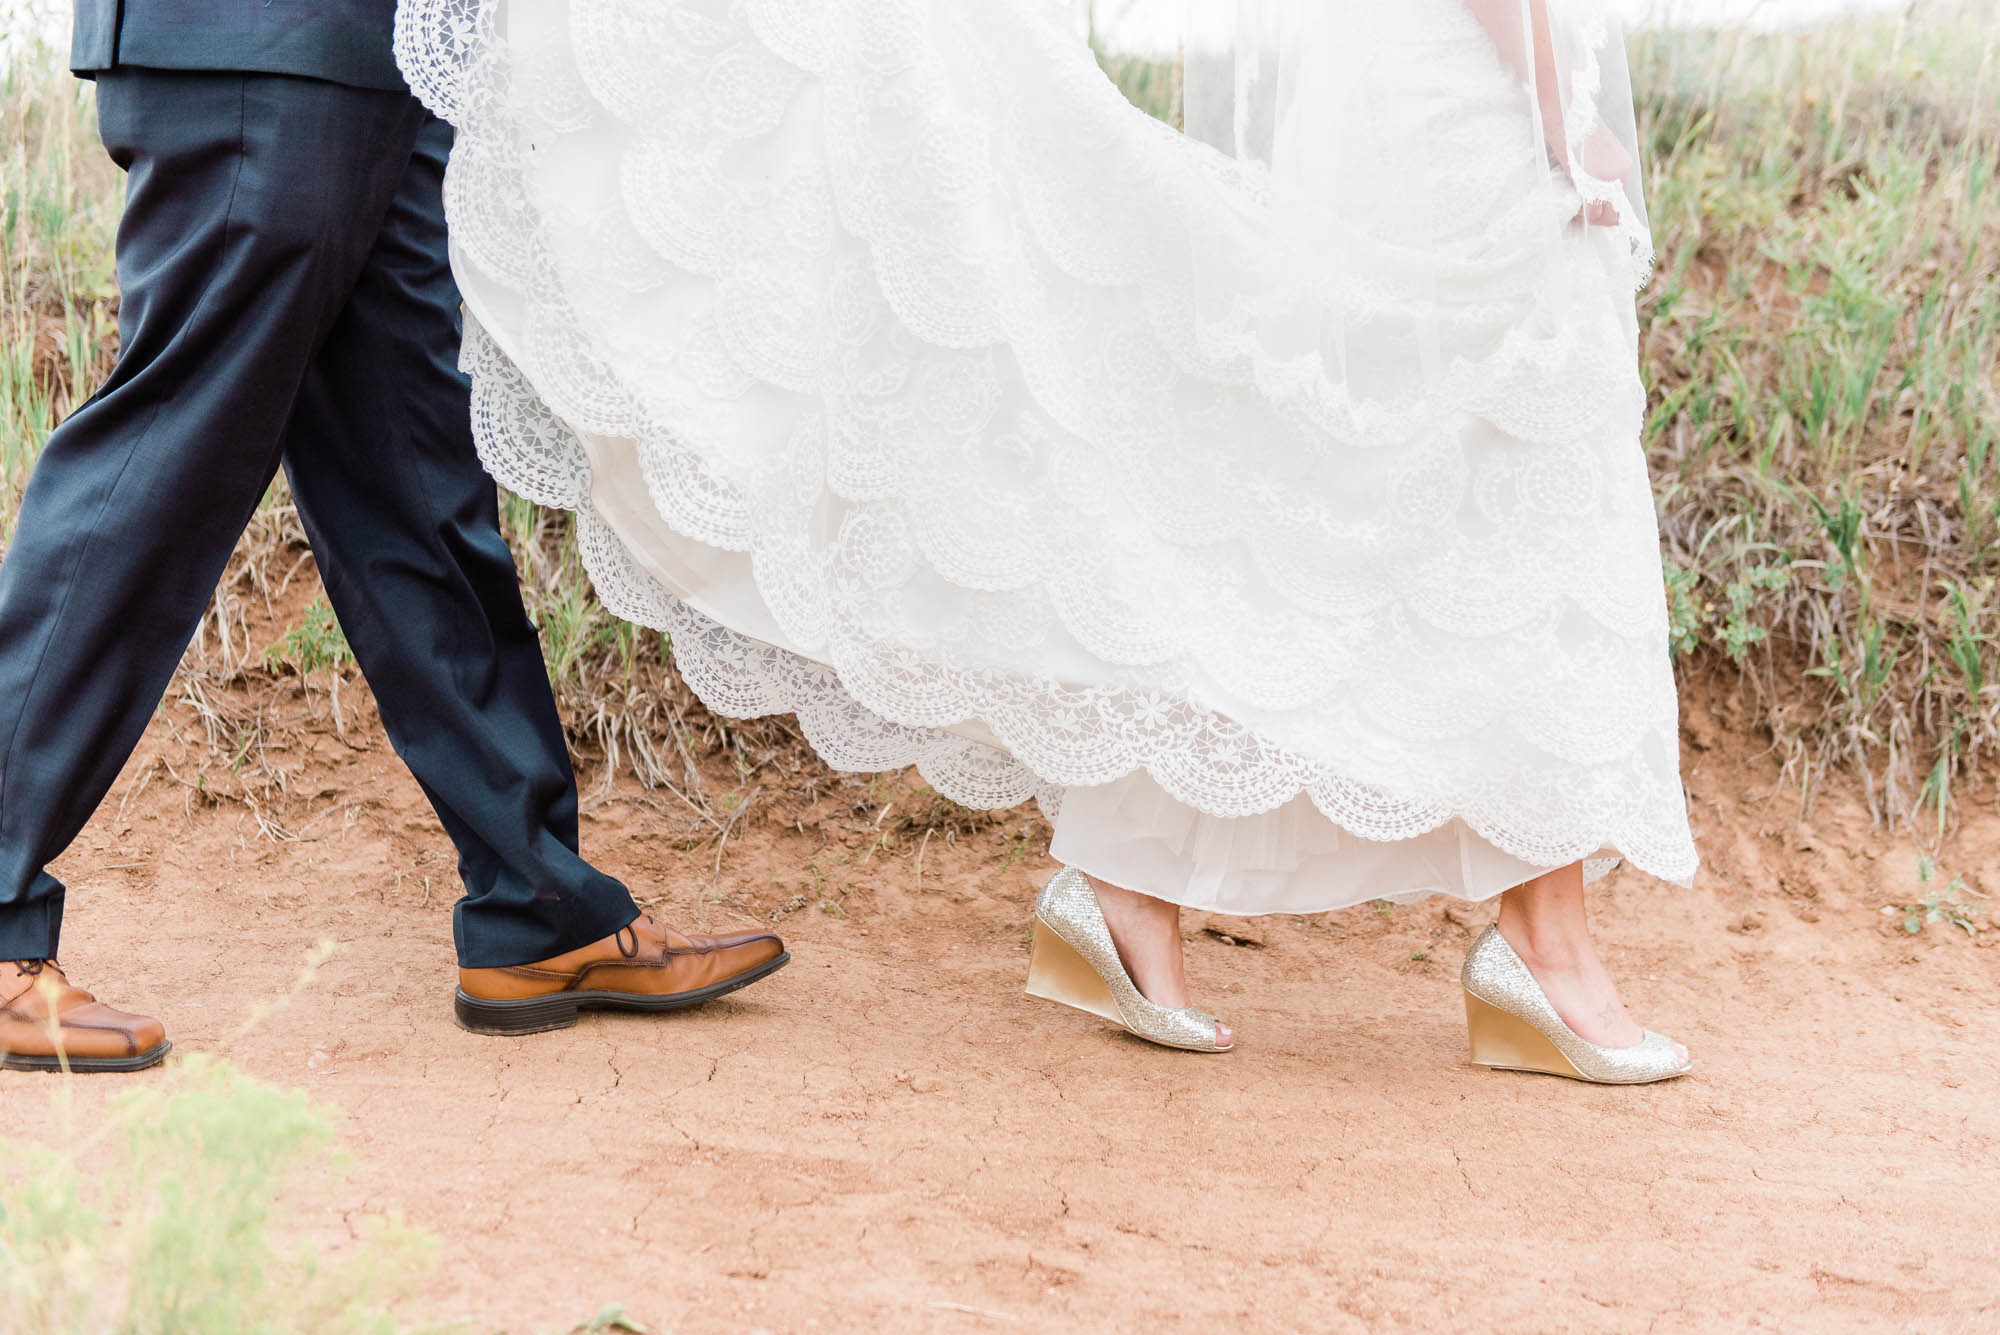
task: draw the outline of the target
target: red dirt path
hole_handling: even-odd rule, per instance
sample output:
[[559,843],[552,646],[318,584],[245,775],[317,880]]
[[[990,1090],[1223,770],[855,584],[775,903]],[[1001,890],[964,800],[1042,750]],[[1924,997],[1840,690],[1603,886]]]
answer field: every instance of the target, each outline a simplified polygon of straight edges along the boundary
[[[271,841],[242,807],[200,805],[156,766],[199,763],[161,728],[61,869],[72,885],[65,963],[109,1000],[162,1014],[183,1051],[218,1050],[253,1074],[340,1106],[351,1167],[339,1203],[352,1214],[398,1210],[444,1239],[446,1261],[420,1308],[519,1333],[560,1329],[615,1300],[657,1331],[2000,1331],[2000,1109],[1995,1074],[2000,932],[1905,935],[1880,910],[1916,897],[1915,850],[1829,797],[1810,826],[1759,765],[1690,748],[1688,774],[1707,867],[1692,893],[1619,873],[1595,893],[1601,939],[1637,1016],[1690,1044],[1698,1073],[1668,1085],[1620,1090],[1466,1067],[1455,968],[1484,911],[1444,902],[1299,920],[1188,920],[1196,993],[1238,1029],[1235,1054],[1200,1058],[1149,1048],[1088,1017],[1022,998],[1025,926],[1040,860],[1014,857],[1028,815],[924,845],[867,799],[918,800],[915,780],[837,784],[811,809],[763,801],[725,844],[687,848],[688,820],[627,782],[590,807],[585,848],[684,926],[730,928],[782,917],[795,963],[770,981],[701,1011],[661,1020],[616,1017],[521,1041],[471,1037],[450,1022],[452,853],[363,708],[357,751],[320,729],[279,752],[292,795],[274,814],[298,841]],[[1986,811],[1941,858],[1977,884],[2000,847],[2000,818]],[[0,1075],[0,1107],[33,1127],[53,1088],[48,1077]],[[322,938],[338,951],[290,1001],[232,1040],[256,1005],[283,995]],[[127,1081],[82,1083],[83,1113]]]

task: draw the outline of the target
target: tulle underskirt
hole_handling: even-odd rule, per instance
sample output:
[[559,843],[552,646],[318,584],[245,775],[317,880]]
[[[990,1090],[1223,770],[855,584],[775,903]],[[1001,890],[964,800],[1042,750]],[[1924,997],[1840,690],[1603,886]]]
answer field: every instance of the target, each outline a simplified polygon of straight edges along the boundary
[[[1191,908],[1232,915],[1318,913],[1376,900],[1407,903],[1438,893],[1470,901],[1490,898],[1548,871],[1504,852],[1457,819],[1426,833],[1392,841],[1373,841],[1343,830],[1301,796],[1273,811],[1250,817],[1218,817],[1176,801],[1142,771],[1110,784],[1066,790],[1056,818],[1052,857],[1096,877]],[[1585,861],[1588,872],[1597,874],[1614,863],[1615,856]]]

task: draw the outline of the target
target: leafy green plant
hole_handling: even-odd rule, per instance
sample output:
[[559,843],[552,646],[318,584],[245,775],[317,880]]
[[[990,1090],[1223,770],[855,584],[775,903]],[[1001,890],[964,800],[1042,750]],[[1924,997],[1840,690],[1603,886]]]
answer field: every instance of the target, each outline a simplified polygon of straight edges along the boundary
[[301,624],[286,631],[279,641],[265,650],[266,667],[275,670],[288,665],[303,677],[322,670],[340,670],[353,662],[353,654],[333,611],[327,601],[319,600],[307,607]]
[[1783,565],[1771,566],[1756,564],[1745,566],[1724,590],[1726,609],[1719,635],[1720,646],[1731,662],[1740,665],[1751,646],[1764,641],[1768,629],[1753,618],[1753,609],[1763,595],[1783,590],[1790,582],[1790,569]]
[[331,1114],[299,1093],[278,1090],[215,1060],[192,1056],[163,1080],[116,1097],[104,1127],[54,1147],[26,1141],[0,1140],[0,1307],[13,1329],[51,1335],[397,1335],[417,1330],[399,1323],[392,1311],[434,1264],[435,1240],[393,1218],[374,1221],[336,1255],[308,1243],[285,1194],[325,1167],[333,1134]]
[[571,1335],[648,1335],[648,1328],[631,1318],[620,1304],[611,1304],[603,1308],[588,1321],[574,1328]]
[[[1942,924],[1958,928],[1969,936],[1976,935],[1982,927],[1975,920],[1986,912],[1983,908],[1965,901],[1971,893],[1961,876],[1956,876],[1941,890],[1933,890],[1911,903],[1893,906],[1887,912],[1901,915],[1903,932],[1912,935],[1920,934],[1929,925]],[[1935,863],[1926,855],[1918,860],[1919,884],[1930,885],[1935,878]]]
[[1663,571],[1668,600],[1670,649],[1676,659],[1682,658],[1694,650],[1700,642],[1704,617],[1694,595],[1700,581],[1699,572],[1680,565],[1669,558],[1664,562]]

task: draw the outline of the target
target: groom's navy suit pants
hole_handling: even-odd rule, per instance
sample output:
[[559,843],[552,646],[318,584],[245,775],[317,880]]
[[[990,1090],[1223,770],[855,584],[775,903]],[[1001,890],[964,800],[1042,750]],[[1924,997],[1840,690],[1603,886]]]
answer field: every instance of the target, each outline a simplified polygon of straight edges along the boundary
[[457,847],[466,894],[454,915],[461,964],[489,968],[543,959],[612,934],[637,913],[627,891],[578,856],[578,792],[538,644],[498,522],[496,488],[478,465],[469,426],[469,388],[457,368],[459,301],[446,261],[441,186],[451,131],[408,94],[288,75],[115,68],[98,76],[102,139],[129,182],[117,247],[122,353],[108,382],[48,439],[0,566],[0,960],[56,955],[64,890],[48,870],[101,802],[147,726],[237,541],[282,464],[340,623],[374,691],[390,739],[420,782]]

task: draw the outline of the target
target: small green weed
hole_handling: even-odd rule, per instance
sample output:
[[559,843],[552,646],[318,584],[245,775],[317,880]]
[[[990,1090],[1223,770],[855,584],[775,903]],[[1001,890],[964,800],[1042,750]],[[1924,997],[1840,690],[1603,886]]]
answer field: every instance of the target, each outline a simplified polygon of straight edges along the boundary
[[[1974,920],[1985,913],[1984,908],[1966,902],[1966,896],[1977,896],[1966,886],[1962,876],[1956,876],[1941,890],[1934,889],[1915,902],[1891,907],[1887,912],[1902,915],[1902,930],[1911,936],[1921,933],[1927,926],[1940,923],[1961,929],[1969,936],[1976,935],[1981,926]],[[1927,856],[1918,858],[1918,879],[1921,884],[1930,886],[1936,875],[1934,861]]]
[[302,623],[286,631],[279,641],[265,650],[266,666],[273,671],[288,666],[303,678],[321,670],[339,670],[354,662],[353,653],[329,604],[319,599],[306,609]]

